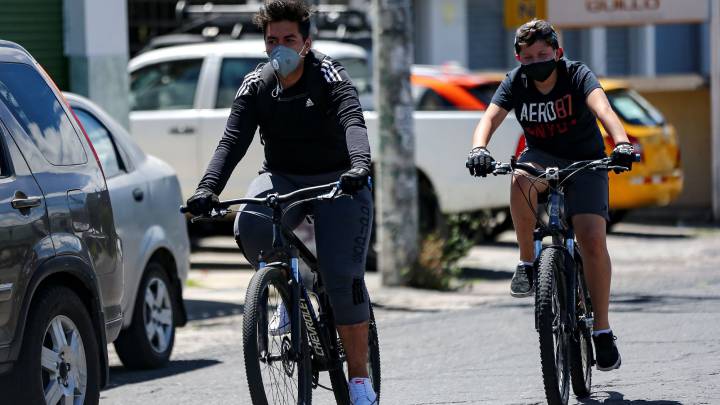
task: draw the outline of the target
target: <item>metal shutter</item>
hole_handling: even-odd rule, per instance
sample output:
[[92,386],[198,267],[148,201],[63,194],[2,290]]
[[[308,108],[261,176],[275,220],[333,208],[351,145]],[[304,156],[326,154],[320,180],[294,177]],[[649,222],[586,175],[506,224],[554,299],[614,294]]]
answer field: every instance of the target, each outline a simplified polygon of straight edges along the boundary
[[658,74],[689,73],[699,73],[701,70],[700,41],[701,25],[697,24],[674,24],[670,25],[656,25],[656,68]]
[[0,38],[18,43],[30,52],[49,74],[60,89],[68,89],[68,62],[63,50],[64,42],[63,19],[63,0],[3,0],[2,12],[0,12]]
[[607,75],[617,75],[621,76],[630,74],[630,46],[629,42],[630,38],[630,32],[628,27],[609,27],[606,29],[607,37],[606,41],[607,49]]
[[508,34],[503,25],[504,17],[503,0],[468,0],[467,4],[468,10],[468,33],[469,37],[468,46],[468,59],[470,69],[507,69],[508,52],[512,52],[507,39]]

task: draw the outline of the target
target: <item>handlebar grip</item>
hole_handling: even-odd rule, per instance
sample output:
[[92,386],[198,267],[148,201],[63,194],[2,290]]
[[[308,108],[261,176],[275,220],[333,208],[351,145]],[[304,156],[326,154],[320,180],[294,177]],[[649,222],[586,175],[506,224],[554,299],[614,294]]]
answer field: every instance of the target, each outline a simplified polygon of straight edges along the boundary
[[180,213],[188,213],[190,212],[188,207],[187,206],[183,206],[181,205],[179,209]]
[[641,154],[639,153],[634,153],[633,156],[633,162],[641,162]]

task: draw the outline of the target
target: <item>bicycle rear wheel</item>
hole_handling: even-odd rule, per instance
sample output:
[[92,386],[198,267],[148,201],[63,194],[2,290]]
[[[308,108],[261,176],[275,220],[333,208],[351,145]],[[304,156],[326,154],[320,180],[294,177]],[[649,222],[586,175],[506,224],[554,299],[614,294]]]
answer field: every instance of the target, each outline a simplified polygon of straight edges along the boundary
[[284,304],[289,314],[293,307],[287,278],[281,268],[267,267],[256,272],[249,285],[246,295],[243,324],[243,345],[245,365],[250,394],[254,405],[283,404],[310,404],[312,392],[312,375],[310,353],[304,325],[300,324],[301,352],[296,354],[292,348],[292,339],[290,333],[274,337],[268,333],[269,324],[278,305]]
[[[372,383],[375,392],[379,401],[380,397],[381,377],[379,339],[372,305],[370,305],[370,313],[368,337],[368,373]],[[338,405],[350,405],[348,389],[347,366],[347,362],[343,360],[343,368],[329,371],[332,388]]]
[[570,380],[570,365],[569,342],[570,338],[566,324],[566,304],[563,292],[564,283],[562,281],[563,253],[561,249],[551,247],[543,250],[539,259],[535,307],[541,359],[541,367],[547,402],[551,405],[567,404],[569,396]]
[[593,313],[589,293],[585,281],[583,272],[581,259],[576,255],[577,276],[576,309],[577,320],[578,324],[572,337],[570,346],[571,356],[571,376],[573,391],[578,398],[585,398],[591,395],[592,368],[593,362],[593,349],[591,336],[592,324],[587,324],[593,319]]

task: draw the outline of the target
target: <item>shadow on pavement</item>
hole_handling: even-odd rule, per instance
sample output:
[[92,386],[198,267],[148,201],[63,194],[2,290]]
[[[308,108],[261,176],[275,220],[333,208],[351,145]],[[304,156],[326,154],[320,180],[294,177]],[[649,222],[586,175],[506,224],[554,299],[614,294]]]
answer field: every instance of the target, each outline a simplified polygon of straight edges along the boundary
[[653,310],[659,307],[675,307],[684,304],[702,301],[710,301],[715,302],[720,301],[720,296],[714,295],[669,295],[625,294],[620,294],[616,295],[612,295],[611,302],[613,306],[612,311],[619,312],[634,312],[648,310]]
[[110,380],[108,385],[103,391],[110,390],[121,386],[139,383],[185,373],[213,366],[222,362],[218,360],[200,359],[195,360],[178,360],[170,361],[166,367],[154,370],[130,370],[120,366],[114,366],[110,367]]
[[617,237],[629,237],[633,238],[656,239],[691,239],[695,238],[695,235],[688,233],[657,233],[625,231],[610,231],[609,235]]
[[612,391],[601,391],[595,393],[589,398],[579,400],[580,403],[589,405],[598,404],[604,404],[611,405],[609,404],[638,405],[682,405],[681,402],[669,400],[633,400],[625,399],[624,394]]
[[185,299],[185,304],[189,321],[209,319],[238,315],[242,315],[245,307],[242,305],[228,302]]
[[479,268],[463,267],[460,271],[459,278],[464,279],[474,279],[497,280],[510,280],[514,273],[510,271],[502,271],[487,269]]

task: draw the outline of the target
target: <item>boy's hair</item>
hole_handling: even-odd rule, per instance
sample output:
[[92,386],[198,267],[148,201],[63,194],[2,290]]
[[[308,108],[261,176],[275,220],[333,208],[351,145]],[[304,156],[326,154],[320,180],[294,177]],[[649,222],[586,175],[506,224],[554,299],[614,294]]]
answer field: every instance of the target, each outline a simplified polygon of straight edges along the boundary
[[308,38],[310,33],[310,23],[311,9],[307,6],[303,0],[272,0],[267,2],[253,18],[253,22],[262,30],[265,35],[268,24],[273,22],[286,21],[294,22],[298,23],[300,33],[304,41]]
[[551,24],[544,20],[538,19],[534,19],[519,27],[516,31],[514,45],[516,54],[519,54],[522,45],[530,46],[540,39],[555,49],[559,48],[558,36]]

